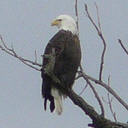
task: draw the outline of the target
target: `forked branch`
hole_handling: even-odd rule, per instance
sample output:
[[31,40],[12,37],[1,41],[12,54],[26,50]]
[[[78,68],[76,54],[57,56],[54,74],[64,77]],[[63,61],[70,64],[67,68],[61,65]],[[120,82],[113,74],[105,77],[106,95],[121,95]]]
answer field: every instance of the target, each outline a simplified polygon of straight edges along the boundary
[[95,28],[98,34],[98,35],[101,39],[103,43],[103,49],[101,57],[101,61],[99,75],[99,80],[102,81],[103,70],[104,62],[105,55],[106,49],[106,42],[101,29],[100,19],[99,16],[98,7],[95,2],[96,9],[97,11],[97,15],[98,19],[97,17],[98,21],[98,27],[92,18],[88,10],[88,7],[86,3],[85,5],[85,9],[87,16]]
[[118,95],[110,86],[107,86],[109,85],[105,83],[92,77],[88,75],[87,75],[82,69],[79,73],[81,77],[83,77],[85,80],[88,79],[94,82],[98,85],[101,86],[107,90],[110,94],[114,96],[117,100],[118,101],[128,110],[128,104],[119,96]]
[[32,61],[28,59],[26,59],[18,55],[14,49],[13,46],[10,48],[7,46],[3,39],[1,35],[0,36],[0,49],[2,50],[9,55],[10,55],[18,59],[24,64],[38,71],[40,71],[40,69],[42,65],[37,62],[36,53],[35,54],[35,61]]

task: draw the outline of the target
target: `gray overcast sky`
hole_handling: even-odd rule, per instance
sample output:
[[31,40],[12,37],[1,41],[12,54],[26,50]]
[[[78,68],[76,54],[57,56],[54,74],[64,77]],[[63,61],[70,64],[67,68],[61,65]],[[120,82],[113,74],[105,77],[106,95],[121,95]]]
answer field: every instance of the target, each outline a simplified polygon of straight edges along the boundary
[[[68,127],[73,128],[80,128],[87,127],[87,125],[90,121],[88,117],[84,115],[84,113],[67,98],[64,102],[64,111],[62,115],[58,116],[55,114],[51,114],[48,109],[46,112],[43,109],[43,101],[41,95],[41,85],[42,81],[40,75],[40,73],[27,67],[17,60],[0,51],[0,128],[57,128],[61,127],[62,128]],[[107,49],[104,73],[103,79],[107,82],[108,75],[111,75],[111,82],[112,86],[119,95],[128,103],[128,78],[127,80],[128,72],[128,57],[122,50],[117,42],[117,38],[121,38],[124,42],[127,47],[128,35],[128,0],[79,0],[80,29],[80,36],[82,51],[82,64],[87,73],[95,77],[98,77],[100,57],[102,49],[102,43],[93,27],[90,23],[88,19],[85,14],[84,7],[84,3],[87,3],[90,11],[96,21],[96,10],[93,2],[97,2],[99,9],[103,33],[107,42]],[[26,57],[30,59],[34,59],[34,51],[36,50],[39,57],[39,61],[41,64],[41,59],[40,55],[42,55],[45,47],[50,38],[56,33],[57,29],[50,26],[52,19],[61,14],[68,14],[75,17],[74,10],[74,0],[48,0],[4,0],[0,0],[0,33],[3,37],[6,42],[9,46],[13,45],[17,53],[22,56]],[[113,102],[113,106],[116,113],[118,121],[127,122],[128,113],[115,99]],[[82,95],[83,98],[91,104],[93,104],[100,112],[99,107],[89,87]],[[79,93],[83,89],[85,85],[84,81],[81,79],[75,82],[74,89]],[[106,110],[106,117],[112,119],[111,113],[109,111],[108,105],[104,103]],[[104,89],[98,88],[99,94],[105,98],[106,96]]]

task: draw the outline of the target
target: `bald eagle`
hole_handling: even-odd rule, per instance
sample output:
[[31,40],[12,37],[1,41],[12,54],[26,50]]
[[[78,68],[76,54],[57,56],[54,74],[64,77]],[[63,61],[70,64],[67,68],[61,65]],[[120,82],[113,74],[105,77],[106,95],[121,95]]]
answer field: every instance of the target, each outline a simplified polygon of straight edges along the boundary
[[[75,79],[76,73],[80,64],[81,56],[80,41],[79,41],[77,28],[75,20],[71,17],[67,15],[61,15],[56,18],[55,18],[51,24],[51,26],[57,26],[59,30],[54,36],[48,43],[45,49],[44,55],[45,54],[49,54],[52,52],[52,48],[56,49],[55,50],[55,63],[53,72],[60,81],[63,82],[64,87],[67,88],[71,89]],[[41,71],[41,75],[43,80],[42,85],[42,95],[44,99],[44,108],[46,111],[47,100],[51,101],[50,102],[50,109],[52,113],[54,109],[59,116],[62,112],[62,100],[65,95],[59,89],[55,88],[54,84],[55,84],[48,74],[45,73],[44,69],[45,67],[48,63],[48,58],[43,57],[43,66]]]

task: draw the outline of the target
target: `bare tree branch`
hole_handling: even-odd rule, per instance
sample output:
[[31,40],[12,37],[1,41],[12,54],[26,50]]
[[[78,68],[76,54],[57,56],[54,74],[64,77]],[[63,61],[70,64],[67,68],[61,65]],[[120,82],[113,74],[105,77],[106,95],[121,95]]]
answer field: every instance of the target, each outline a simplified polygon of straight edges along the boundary
[[85,86],[79,94],[80,95],[82,95],[85,90],[88,86],[87,82]]
[[97,5],[95,1],[95,5],[97,13],[98,25],[100,32],[102,31],[101,26],[99,14],[99,10]]
[[[83,98],[79,96],[72,90],[65,90],[65,88],[63,88],[66,92],[66,93],[73,102],[73,103],[81,108],[85,113],[86,114],[92,119],[93,123],[91,124],[89,124],[89,126],[97,128],[128,128],[128,125],[126,124],[121,123],[117,122],[119,123],[112,122],[109,120],[108,120],[102,116],[97,113],[92,106],[91,106],[84,100],[83,99]],[[58,86],[58,88],[60,88],[63,86]]]
[[127,55],[128,55],[128,51],[125,47],[120,39],[118,39],[118,41],[121,46]]
[[[103,104],[98,94],[93,86],[89,80],[90,79],[88,79],[84,77],[85,81],[86,79],[87,85],[88,83],[93,92],[100,106],[101,110],[101,114],[104,118],[105,115],[105,113],[104,109]],[[78,75],[79,77],[83,77],[83,71],[84,73],[82,66],[80,64],[80,71],[78,71]],[[81,72],[82,72],[82,73],[81,74]]]
[[90,76],[85,73],[86,72],[80,71],[82,72],[78,72],[81,73],[82,76],[85,80],[88,79],[94,82],[98,85],[102,86],[104,88],[112,95],[126,108],[128,111],[128,106],[127,102],[126,104],[124,100],[120,98],[116,92],[109,86],[105,83]]
[[[109,91],[107,94],[108,98],[108,102],[110,110],[115,121],[116,122],[117,122],[116,115],[116,114],[113,110],[112,103],[112,99],[110,97]],[[108,85],[110,88],[110,75],[108,78]]]
[[35,63],[37,63],[37,53],[35,49]]
[[95,89],[91,83],[87,78],[86,80],[93,92],[100,106],[101,110],[101,115],[104,117],[105,116],[105,112],[102,101],[101,100],[98,94]]
[[78,33],[78,37],[79,35],[79,22],[78,9],[78,0],[75,0],[75,13],[77,20],[76,18],[76,22]]
[[40,69],[42,65],[38,63],[35,61],[35,62],[24,58],[19,56],[15,51],[12,45],[11,48],[8,47],[4,41],[1,35],[0,37],[0,42],[1,40],[0,49],[2,50],[9,55],[10,55],[18,59],[23,63],[28,66],[38,71],[40,71]]
[[97,31],[99,36],[101,39],[103,43],[103,51],[101,57],[100,71],[99,74],[99,80],[102,81],[102,77],[103,71],[104,60],[106,49],[106,42],[102,33],[101,28],[99,16],[98,10],[98,6],[96,5],[98,20],[99,29],[98,27],[95,23],[90,14],[88,10],[87,4],[85,4],[85,10],[87,14],[87,16]]

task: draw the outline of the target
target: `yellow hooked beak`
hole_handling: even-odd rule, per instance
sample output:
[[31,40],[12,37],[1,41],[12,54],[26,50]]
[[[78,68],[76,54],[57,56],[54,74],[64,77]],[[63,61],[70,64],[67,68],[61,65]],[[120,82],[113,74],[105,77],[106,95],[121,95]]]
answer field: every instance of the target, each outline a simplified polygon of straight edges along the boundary
[[60,24],[60,20],[54,20],[51,24],[51,26],[58,26]]

